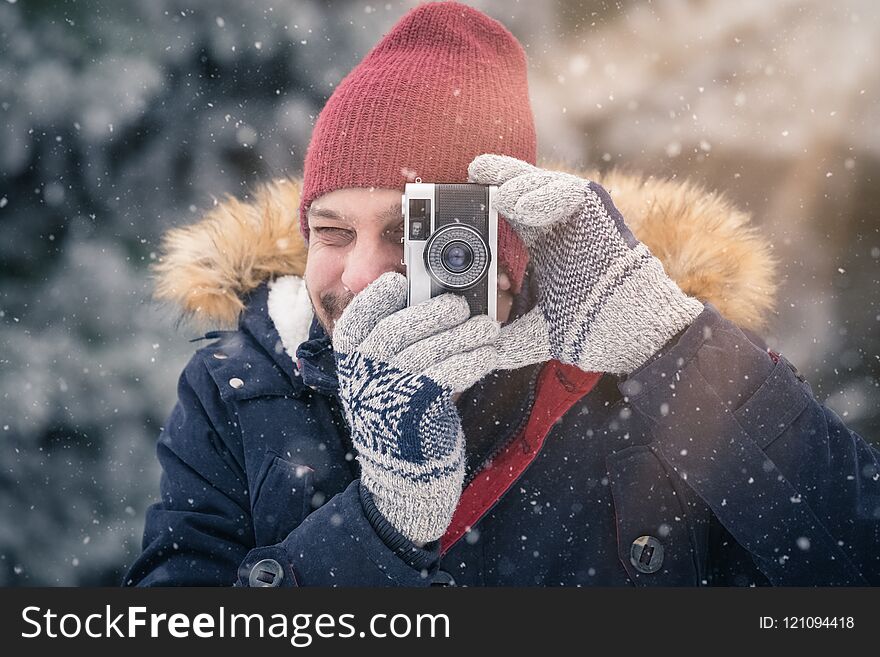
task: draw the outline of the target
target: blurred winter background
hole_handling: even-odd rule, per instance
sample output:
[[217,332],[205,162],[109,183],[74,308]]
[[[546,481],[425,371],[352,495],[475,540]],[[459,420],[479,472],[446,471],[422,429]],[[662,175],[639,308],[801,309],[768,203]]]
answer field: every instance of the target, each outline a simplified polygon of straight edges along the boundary
[[[68,0],[0,0],[0,508],[0,585],[116,585],[140,547],[144,511],[159,492],[155,440],[175,400],[175,383],[199,333],[175,326],[172,316],[151,304],[148,271],[165,228],[195,220],[222,193],[245,195],[256,181],[299,171],[314,118],[334,86],[413,2],[370,3],[303,0]],[[489,0],[471,3],[502,21],[520,38],[529,53],[531,87],[542,156],[604,167],[624,166],[664,176],[691,177],[725,193],[755,216],[783,265],[777,318],[765,338],[799,367],[820,397],[866,439],[880,442],[880,309],[878,305],[880,134],[878,127],[880,11],[873,0],[840,2],[767,0],[637,2]]]

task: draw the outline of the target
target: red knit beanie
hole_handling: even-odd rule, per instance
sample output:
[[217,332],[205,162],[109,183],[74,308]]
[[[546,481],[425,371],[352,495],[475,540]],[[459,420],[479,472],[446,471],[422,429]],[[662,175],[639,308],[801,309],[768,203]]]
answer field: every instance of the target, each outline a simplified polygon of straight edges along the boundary
[[[467,182],[467,165],[480,153],[509,155],[534,164],[536,160],[536,137],[528,93],[526,56],[521,45],[503,25],[474,9],[455,2],[435,2],[422,5],[407,13],[338,86],[319,115],[305,159],[300,218],[302,234],[308,239],[307,209],[316,198],[338,189],[371,187],[401,189],[417,176],[426,182]],[[499,222],[499,263],[511,274],[514,290],[519,290],[528,260],[526,247],[504,219]]]

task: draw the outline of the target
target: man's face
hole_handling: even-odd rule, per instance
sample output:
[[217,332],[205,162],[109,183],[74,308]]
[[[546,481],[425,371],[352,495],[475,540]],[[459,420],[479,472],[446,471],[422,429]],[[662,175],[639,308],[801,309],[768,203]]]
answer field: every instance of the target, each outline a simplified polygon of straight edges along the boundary
[[[401,262],[403,255],[403,225],[400,190],[369,188],[351,188],[332,191],[313,201],[307,214],[310,232],[308,257],[305,276],[310,298],[318,319],[328,335],[332,335],[333,326],[353,297],[384,272],[393,271],[405,274],[407,269]],[[513,297],[509,277],[499,270],[497,317],[502,323],[508,317]]]

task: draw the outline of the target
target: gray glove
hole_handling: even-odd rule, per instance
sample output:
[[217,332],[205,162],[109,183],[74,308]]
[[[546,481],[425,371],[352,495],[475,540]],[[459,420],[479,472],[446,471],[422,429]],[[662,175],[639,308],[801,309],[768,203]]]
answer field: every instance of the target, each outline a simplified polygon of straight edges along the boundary
[[460,497],[464,475],[464,437],[452,394],[467,389],[497,367],[496,343],[501,326],[486,315],[471,317],[467,301],[459,295],[446,294],[407,308],[407,281],[403,275],[388,271],[355,296],[336,323],[333,333],[340,398],[361,466],[361,482],[372,495],[377,508],[397,530],[411,540],[426,543],[442,536],[449,524]]
[[499,213],[505,216],[529,248],[539,288],[539,301],[535,308],[517,321],[503,328],[498,343],[500,368],[515,368],[553,358],[588,371],[629,374],[652,357],[666,342],[691,323],[704,310],[702,302],[685,294],[666,274],[660,261],[632,234],[603,186],[570,174],[543,170],[509,156],[479,155],[469,165],[469,181],[500,186],[495,197]]

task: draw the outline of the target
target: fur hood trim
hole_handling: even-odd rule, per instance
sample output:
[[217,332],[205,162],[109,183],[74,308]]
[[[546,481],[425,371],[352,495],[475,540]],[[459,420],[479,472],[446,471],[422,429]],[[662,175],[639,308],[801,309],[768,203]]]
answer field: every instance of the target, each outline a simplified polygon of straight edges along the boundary
[[180,319],[201,328],[235,328],[247,295],[267,280],[286,275],[302,276],[305,268],[307,247],[299,231],[299,181],[280,179],[259,186],[249,198],[241,200],[228,196],[217,202],[199,221],[187,226],[170,229],[163,236],[159,261],[151,268],[155,280],[154,299],[169,303],[182,315]]
[[[766,240],[750,223],[750,215],[734,207],[722,194],[711,192],[694,183],[659,179],[616,170],[603,174],[544,163],[543,168],[568,171],[601,183],[609,192],[631,230],[663,264],[667,273],[687,294],[714,305],[720,313],[740,327],[760,332],[765,326],[775,301],[777,285],[775,278],[776,261]],[[160,260],[152,268],[156,283],[154,297],[178,308],[184,320],[190,320],[200,328],[235,328],[247,295],[262,283],[288,276],[303,276],[308,248],[300,234],[298,218],[300,179],[286,178],[262,184],[244,201],[229,196],[217,202],[197,223],[169,230],[163,238]],[[296,308],[308,308],[306,291],[295,280],[283,283],[300,301]],[[290,335],[299,335],[306,317],[287,317]]]

